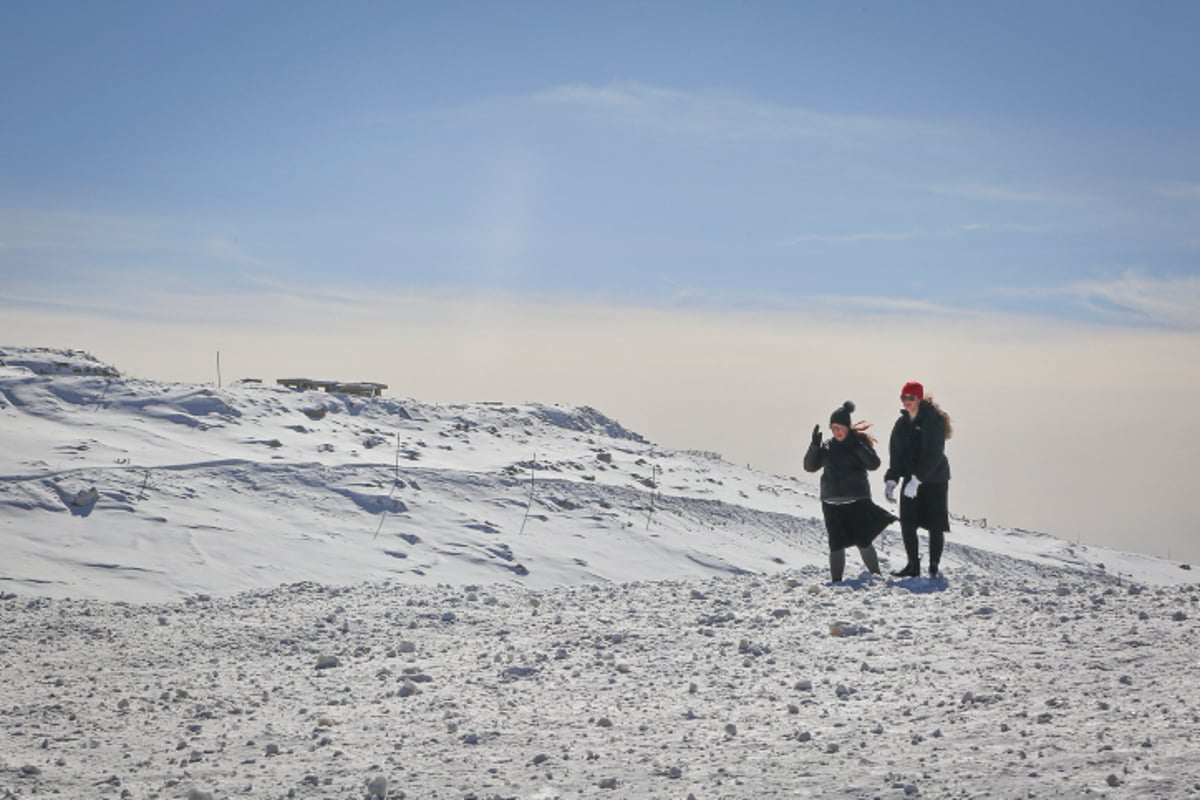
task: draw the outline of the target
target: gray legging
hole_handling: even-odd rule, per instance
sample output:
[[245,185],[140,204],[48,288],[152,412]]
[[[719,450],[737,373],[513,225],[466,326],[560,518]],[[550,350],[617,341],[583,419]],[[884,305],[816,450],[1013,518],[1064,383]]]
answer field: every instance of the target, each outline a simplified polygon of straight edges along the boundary
[[[837,549],[830,552],[829,560],[832,582],[842,581],[845,565],[845,549]],[[873,544],[858,548],[864,564],[872,574],[880,574],[880,569],[877,554]]]

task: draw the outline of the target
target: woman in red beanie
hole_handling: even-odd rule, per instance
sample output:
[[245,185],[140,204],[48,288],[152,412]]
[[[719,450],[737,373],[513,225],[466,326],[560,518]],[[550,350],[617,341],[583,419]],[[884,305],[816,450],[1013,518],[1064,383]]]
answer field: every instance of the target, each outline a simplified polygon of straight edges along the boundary
[[823,470],[820,482],[822,508],[829,541],[831,578],[833,582],[842,581],[845,563],[845,549],[851,546],[858,548],[864,564],[871,573],[879,574],[880,570],[873,540],[896,519],[894,515],[872,502],[868,471],[877,469],[882,463],[873,446],[875,439],[865,432],[871,425],[864,421],[852,424],[851,415],[855,408],[854,402],[847,401],[831,414],[830,427],[833,437],[823,443],[819,424],[814,427],[811,444],[804,458],[804,469],[809,472]]
[[951,418],[933,400],[932,396],[926,397],[922,384],[912,380],[902,387],[900,399],[904,408],[893,428],[889,444],[890,463],[885,475],[885,496],[894,503],[898,482],[903,480],[900,513],[901,530],[907,557],[905,568],[892,573],[898,577],[915,577],[921,575],[917,528],[926,528],[929,533],[929,575],[937,578],[946,534],[949,530],[948,485],[951,476],[949,463],[944,451],[945,442],[952,436]]

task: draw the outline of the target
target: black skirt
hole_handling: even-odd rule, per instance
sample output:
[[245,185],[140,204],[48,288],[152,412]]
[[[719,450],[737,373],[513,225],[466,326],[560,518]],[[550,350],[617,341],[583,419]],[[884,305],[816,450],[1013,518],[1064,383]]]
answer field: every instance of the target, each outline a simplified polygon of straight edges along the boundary
[[931,532],[946,532],[950,531],[948,505],[948,482],[938,482],[934,483],[920,483],[916,498],[909,498],[901,494],[900,514],[903,527],[924,528]]
[[897,518],[885,509],[877,505],[869,499],[862,499],[846,504],[822,503],[822,507],[831,550],[840,550],[852,546],[867,547]]

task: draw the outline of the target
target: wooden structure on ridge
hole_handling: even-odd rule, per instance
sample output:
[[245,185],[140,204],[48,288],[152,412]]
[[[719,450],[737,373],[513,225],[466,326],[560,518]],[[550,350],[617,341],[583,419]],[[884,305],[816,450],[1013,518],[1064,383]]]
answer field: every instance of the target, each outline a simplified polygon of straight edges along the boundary
[[315,380],[307,378],[282,378],[277,380],[277,384],[296,390],[324,391],[328,393],[336,393],[367,397],[379,397],[388,388],[387,384],[375,382],[345,382],[325,380]]

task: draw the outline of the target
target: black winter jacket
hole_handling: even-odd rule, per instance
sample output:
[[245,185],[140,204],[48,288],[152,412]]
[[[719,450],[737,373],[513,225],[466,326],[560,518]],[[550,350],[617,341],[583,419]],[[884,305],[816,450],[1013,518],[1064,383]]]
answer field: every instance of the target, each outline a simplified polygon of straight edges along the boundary
[[832,438],[821,444],[812,443],[804,456],[804,469],[809,472],[816,472],[824,468],[820,482],[821,500],[842,499],[869,499],[871,494],[867,471],[877,469],[882,463],[866,436],[855,431],[850,431],[845,440],[840,442]]
[[885,474],[885,480],[898,480],[915,475],[921,483],[949,482],[951,476],[949,463],[944,451],[946,436],[945,421],[929,402],[922,402],[915,419],[910,419],[907,413],[902,411],[893,428],[889,444],[889,467]]

